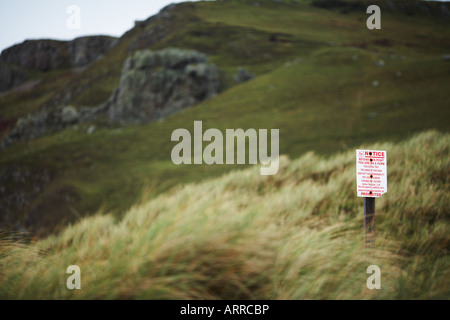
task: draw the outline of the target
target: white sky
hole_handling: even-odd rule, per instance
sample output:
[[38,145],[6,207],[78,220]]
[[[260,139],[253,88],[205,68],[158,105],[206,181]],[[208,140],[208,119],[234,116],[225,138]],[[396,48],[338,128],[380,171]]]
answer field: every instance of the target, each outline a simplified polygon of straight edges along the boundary
[[[0,0],[0,51],[15,44],[20,43],[27,39],[42,39],[46,38],[62,40],[71,40],[80,36],[101,34],[106,35],[120,36],[125,32],[133,27],[135,20],[143,20],[157,13],[162,8],[171,3],[177,3],[186,1],[174,0],[69,0]],[[70,16],[66,9],[73,4],[80,8],[80,18],[81,24],[79,30],[72,30],[67,27],[67,21]]]

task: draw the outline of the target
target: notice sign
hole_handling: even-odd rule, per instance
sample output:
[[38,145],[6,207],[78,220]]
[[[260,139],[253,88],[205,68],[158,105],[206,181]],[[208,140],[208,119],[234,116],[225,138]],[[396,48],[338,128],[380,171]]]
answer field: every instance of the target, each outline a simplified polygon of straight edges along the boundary
[[387,176],[386,155],[386,151],[370,150],[356,150],[356,162],[357,184],[357,197],[380,197],[387,192]]

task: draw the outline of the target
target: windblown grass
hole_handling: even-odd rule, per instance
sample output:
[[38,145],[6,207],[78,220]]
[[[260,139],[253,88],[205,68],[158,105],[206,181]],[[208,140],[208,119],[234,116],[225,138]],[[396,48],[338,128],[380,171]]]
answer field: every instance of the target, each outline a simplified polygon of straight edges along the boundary
[[[377,200],[376,217],[376,250],[363,249],[363,199],[355,196],[355,150],[334,155],[328,159],[309,153],[295,160],[281,157],[279,173],[275,176],[260,176],[258,167],[232,172],[221,177],[179,187],[132,208],[121,221],[115,221],[114,216],[100,214],[68,227],[62,233],[28,246],[0,240],[0,298],[63,299],[383,299],[446,299],[450,298],[449,219],[449,155],[450,135],[431,131],[416,136],[401,144],[381,143],[369,147],[387,150],[389,193]],[[66,267],[74,264],[81,267],[82,290],[66,290]],[[366,286],[366,268],[373,263],[381,267],[381,290],[369,290]]]
[[[170,47],[199,50],[223,71],[223,91],[215,97],[158,122],[124,128],[109,128],[105,119],[77,125],[32,141],[20,142],[0,151],[0,224],[2,229],[26,230],[39,238],[58,232],[81,217],[93,214],[101,208],[119,218],[140,198],[143,185],[153,185],[147,200],[181,183],[199,182],[205,178],[217,177],[235,168],[231,166],[205,167],[201,166],[177,167],[170,161],[172,131],[181,128],[192,130],[193,121],[202,120],[205,129],[216,128],[222,131],[229,128],[280,129],[280,153],[296,158],[311,150],[326,156],[366,143],[381,141],[400,141],[416,133],[431,129],[450,132],[449,84],[450,80],[449,63],[441,57],[450,52],[450,20],[429,13],[408,11],[397,1],[391,1],[399,10],[392,11],[386,1],[378,1],[383,12],[381,33],[366,28],[366,8],[361,8],[362,1],[357,1],[359,8],[343,12],[342,8],[330,10],[311,5],[311,1],[200,1],[180,4],[170,12],[170,23],[162,27],[158,18],[144,27],[135,27],[124,35],[113,49],[83,70],[57,70],[46,73],[36,72],[31,76],[32,81],[43,80],[30,90],[5,93],[0,98],[0,127],[6,127],[0,138],[9,133],[17,119],[37,110],[60,106],[63,102],[76,108],[95,107],[106,101],[119,83],[124,61],[133,51],[131,44],[154,28],[163,28],[168,36],[145,48],[155,50]],[[251,81],[237,85],[233,79],[240,66],[257,76]],[[92,124],[97,127],[93,135],[87,133]]]

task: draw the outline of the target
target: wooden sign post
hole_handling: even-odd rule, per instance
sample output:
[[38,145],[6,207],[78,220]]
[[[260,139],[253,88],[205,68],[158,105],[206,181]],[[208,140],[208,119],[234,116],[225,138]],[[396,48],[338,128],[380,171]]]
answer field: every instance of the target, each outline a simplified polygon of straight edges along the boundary
[[368,197],[364,197],[364,239],[365,247],[374,247],[375,245],[375,198]]
[[370,150],[356,150],[356,162],[357,184],[357,193],[358,197],[364,197],[364,242],[366,248],[374,247],[375,243],[375,198],[380,197],[387,192],[387,176],[386,151]]

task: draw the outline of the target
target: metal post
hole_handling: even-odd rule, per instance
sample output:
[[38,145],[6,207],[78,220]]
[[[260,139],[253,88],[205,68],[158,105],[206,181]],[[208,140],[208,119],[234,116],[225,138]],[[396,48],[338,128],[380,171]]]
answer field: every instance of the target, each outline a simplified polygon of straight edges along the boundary
[[375,198],[369,197],[365,197],[364,200],[364,238],[365,248],[373,248],[375,245]]

